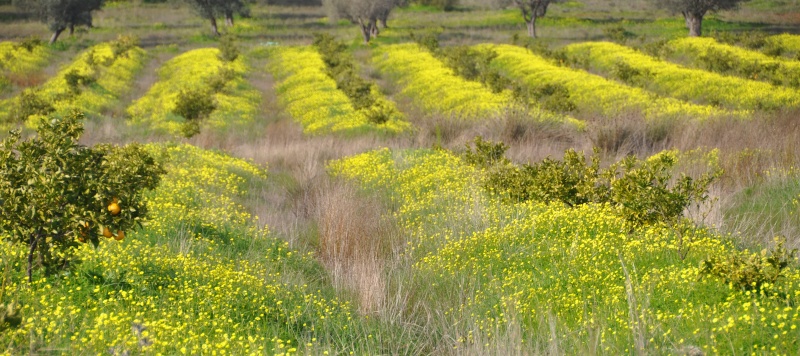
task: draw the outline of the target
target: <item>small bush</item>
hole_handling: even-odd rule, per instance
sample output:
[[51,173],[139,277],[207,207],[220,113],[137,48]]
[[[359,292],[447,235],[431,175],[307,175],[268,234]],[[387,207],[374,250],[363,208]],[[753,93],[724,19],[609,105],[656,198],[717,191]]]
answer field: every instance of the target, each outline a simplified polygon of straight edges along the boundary
[[139,38],[135,36],[125,35],[121,35],[115,40],[110,43],[113,52],[114,58],[127,57],[130,50],[135,48],[139,46]]
[[482,137],[478,136],[473,140],[474,149],[468,145],[467,145],[462,157],[465,162],[471,165],[483,168],[487,168],[497,165],[505,165],[511,163],[503,156],[509,147],[502,142],[484,141]]
[[[678,222],[687,206],[708,200],[707,190],[712,181],[722,172],[710,172],[697,179],[683,175],[676,178],[671,171],[677,161],[673,153],[662,153],[645,160],[638,159],[634,156],[629,156],[605,169],[601,169],[598,150],[588,159],[583,155],[571,149],[566,151],[563,160],[546,159],[538,163],[519,166],[507,165],[488,171],[484,186],[488,191],[502,194],[507,199],[512,202],[532,200],[546,202],[559,202],[571,206],[589,203],[609,203],[616,207],[627,220],[636,225],[651,224],[663,222],[672,224]],[[496,144],[489,144],[476,140],[475,151],[467,150],[465,161],[485,167],[490,166],[489,162],[506,162],[497,157],[506,149]]]
[[77,95],[81,93],[83,87],[89,86],[97,81],[93,76],[81,74],[77,69],[73,69],[65,74],[64,78],[70,91],[73,95]]
[[216,105],[212,92],[205,90],[182,90],[178,95],[175,108],[171,111],[176,115],[183,117],[185,121],[182,129],[182,133],[185,137],[189,138],[199,133],[200,121],[210,115],[216,109]]
[[43,46],[44,42],[40,39],[38,37],[32,36],[31,36],[17,43],[16,46],[20,48],[23,48],[29,52],[33,52],[33,51],[36,47]]
[[743,251],[732,251],[726,256],[712,256],[701,263],[701,274],[721,278],[726,282],[746,291],[753,291],[760,292],[769,284],[773,284],[782,277],[789,266],[795,263],[797,259],[797,249],[787,250],[784,246],[786,239],[781,237],[775,239],[777,244],[772,251],[762,250],[760,254]]
[[38,115],[45,116],[50,114],[56,110],[53,106],[51,102],[42,97],[41,92],[35,89],[26,89],[15,99],[9,114],[9,120],[13,123],[21,123],[26,121],[31,116]]
[[603,29],[603,33],[605,37],[613,41],[621,44],[625,44],[628,40],[635,37],[635,34],[626,30],[624,26],[620,25],[612,26]]
[[223,66],[219,70],[215,75],[208,80],[208,84],[212,91],[216,93],[222,92],[229,82],[235,79],[237,75],[235,71],[229,68]]
[[616,77],[620,80],[624,82],[633,84],[646,82],[649,73],[645,72],[633,67],[629,64],[623,61],[617,61],[612,69],[611,74]]
[[570,98],[570,92],[563,84],[545,84],[540,86],[534,87],[526,85],[516,85],[513,89],[513,95],[515,99],[523,104],[527,105],[531,103],[538,103],[539,106],[548,110],[558,112],[570,112],[576,110],[577,106]]
[[236,43],[236,39],[234,35],[226,34],[220,37],[219,44],[219,51],[220,49],[219,57],[222,61],[229,62],[235,61],[240,55],[240,51]]
[[437,33],[433,32],[424,32],[420,34],[419,33],[411,32],[410,35],[411,39],[418,44],[432,53],[438,52],[440,48],[440,44],[439,42]]

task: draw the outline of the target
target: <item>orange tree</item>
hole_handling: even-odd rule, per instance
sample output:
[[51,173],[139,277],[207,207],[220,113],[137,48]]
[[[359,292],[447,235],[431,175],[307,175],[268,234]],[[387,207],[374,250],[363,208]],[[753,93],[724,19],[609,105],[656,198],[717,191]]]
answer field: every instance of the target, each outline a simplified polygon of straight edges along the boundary
[[49,271],[65,267],[70,260],[71,252],[79,243],[90,242],[98,246],[100,236],[124,238],[124,231],[140,226],[147,212],[142,196],[144,189],[154,189],[165,169],[139,145],[133,144],[122,147],[103,145],[88,147],[79,144],[78,140],[83,131],[83,114],[76,112],[65,117],[41,120],[37,137],[22,141],[20,131],[13,131],[0,144],[0,231],[8,235],[13,242],[28,244],[28,280],[32,280],[32,267],[37,263]]

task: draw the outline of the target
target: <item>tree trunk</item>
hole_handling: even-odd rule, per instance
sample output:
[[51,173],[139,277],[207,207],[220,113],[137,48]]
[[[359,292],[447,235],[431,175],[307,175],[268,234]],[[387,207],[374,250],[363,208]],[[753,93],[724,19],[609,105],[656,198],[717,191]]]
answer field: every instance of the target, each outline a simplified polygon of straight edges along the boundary
[[64,30],[63,28],[61,29],[57,29],[53,34],[51,37],[50,42],[49,42],[51,45],[54,44],[60,35]]
[[230,27],[234,26],[234,20],[233,13],[226,13],[225,16],[226,22],[226,26]]
[[536,28],[536,17],[531,17],[530,21],[527,22],[528,35],[532,38],[536,38],[537,37]]
[[213,35],[215,36],[219,36],[220,34],[218,30],[218,28],[216,18],[213,18],[213,16],[210,20],[211,27]]
[[702,24],[703,16],[696,14],[686,13],[684,14],[687,26],[689,30],[689,37],[698,37],[702,35]]
[[364,40],[364,44],[369,44],[369,42],[371,38],[371,29],[368,22],[365,24],[360,24],[360,26],[362,34]]
[[371,37],[377,37],[379,34],[379,30],[376,19],[372,19],[374,20],[370,20],[369,25],[370,29]]
[[69,27],[69,35],[72,36],[74,35],[74,24],[70,24]]

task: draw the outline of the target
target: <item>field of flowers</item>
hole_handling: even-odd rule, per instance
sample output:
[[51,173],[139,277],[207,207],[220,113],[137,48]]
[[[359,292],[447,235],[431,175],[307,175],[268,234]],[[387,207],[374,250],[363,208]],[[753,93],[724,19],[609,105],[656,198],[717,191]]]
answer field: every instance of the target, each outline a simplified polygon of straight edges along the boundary
[[[34,90],[37,97],[52,106],[56,115],[62,115],[72,110],[77,109],[91,115],[98,115],[103,109],[107,108],[118,100],[120,96],[128,91],[133,82],[135,76],[144,65],[148,57],[145,51],[137,47],[126,48],[124,52],[116,53],[113,43],[101,43],[90,48],[79,54],[72,63],[62,69],[52,78]],[[17,98],[13,98],[0,103],[0,119],[8,116],[12,106]],[[29,126],[36,122],[41,115],[33,115],[26,120]],[[68,82],[70,76],[79,80],[77,86]]]
[[482,172],[447,151],[393,151],[382,149],[331,163],[331,173],[356,180],[367,190],[385,193],[397,204],[396,217],[412,236],[409,253],[416,262],[414,272],[422,285],[430,285],[428,303],[441,303],[442,295],[453,302],[442,307],[445,318],[441,324],[451,325],[452,347],[467,349],[490,338],[515,335],[511,342],[522,350],[535,351],[556,343],[565,354],[579,354],[591,349],[601,353],[626,354],[647,350],[668,354],[696,348],[707,354],[755,353],[792,354],[798,351],[800,308],[794,301],[800,296],[800,271],[794,269],[762,292],[747,291],[716,277],[701,274],[701,262],[713,256],[723,256],[735,250],[730,240],[699,228],[683,231],[681,244],[675,232],[662,226],[630,227],[611,206],[586,205],[575,208],[531,202],[512,204],[502,203],[481,188]]
[[[268,70],[279,80],[276,88],[281,102],[292,117],[303,125],[305,133],[312,134],[335,133],[335,132],[352,133],[371,131],[390,133],[398,133],[409,130],[411,126],[402,115],[395,115],[383,124],[370,123],[366,110],[371,108],[356,110],[347,95],[337,88],[336,82],[326,74],[326,66],[318,52],[312,47],[282,47],[271,50]],[[392,107],[392,112],[399,113],[394,103],[379,93],[372,94],[379,99],[381,105]],[[373,86],[373,91],[378,89]]]
[[145,95],[134,102],[127,109],[131,125],[147,127],[151,129],[176,135],[180,134],[182,126],[186,120],[173,112],[181,91],[207,91],[212,93],[217,108],[203,121],[202,126],[216,130],[223,130],[248,124],[256,120],[261,98],[261,94],[250,86],[244,77],[249,70],[243,55],[231,62],[225,62],[218,57],[219,50],[215,48],[203,48],[186,52],[166,62],[158,71],[159,81],[153,85]]
[[796,57],[800,54],[800,35],[786,34],[781,34],[768,37],[766,41],[769,47],[781,50],[784,54],[790,55]]
[[40,69],[46,65],[51,55],[49,48],[39,44],[31,44],[27,47],[23,46],[22,43],[12,42],[7,41],[5,42],[0,42],[0,89],[9,85],[8,79],[8,75],[15,75],[28,74]]
[[740,110],[773,110],[800,107],[800,94],[795,90],[756,81],[727,76],[696,69],[691,69],[657,59],[624,46],[608,42],[589,42],[568,45],[562,50],[570,62],[610,77],[615,77],[633,85],[637,85],[662,95],[669,96],[688,101],[714,105]]
[[723,111],[710,106],[698,105],[675,99],[662,97],[638,88],[625,85],[584,71],[558,66],[543,58],[521,47],[506,45],[480,45],[478,49],[495,51],[498,55],[492,62],[493,66],[503,72],[505,76],[529,85],[556,84],[564,85],[570,91],[570,98],[582,113],[595,113],[608,117],[630,112],[641,113],[648,119],[663,118],[691,118],[702,119],[727,114]]
[[[500,116],[507,112],[523,110],[513,99],[510,92],[494,93],[482,84],[461,78],[443,63],[429,52],[416,44],[382,46],[375,49],[373,55],[373,62],[378,69],[387,75],[402,88],[401,94],[410,98],[423,110],[459,119],[482,119]],[[573,118],[555,114],[535,107],[528,110],[531,117],[541,121],[567,122],[576,127],[583,127],[583,123]]]
[[716,42],[713,38],[686,38],[670,41],[665,47],[668,57],[672,60],[688,64],[694,67],[721,73],[737,75],[749,79],[766,81],[778,85],[782,85],[796,88],[800,87],[800,62],[767,56],[759,52]]
[[349,304],[314,286],[313,275],[304,280],[301,271],[318,269],[311,255],[293,252],[285,241],[267,237],[267,230],[256,228],[253,218],[237,200],[246,195],[248,186],[264,179],[266,171],[243,160],[186,145],[149,145],[148,150],[168,161],[166,173],[159,188],[149,194],[150,220],[143,230],[129,234],[124,241],[105,240],[97,250],[86,244],[77,249],[81,262],[73,265],[67,272],[50,275],[37,273],[31,286],[23,281],[25,248],[0,240],[0,270],[5,271],[0,297],[20,307],[21,326],[0,334],[0,339],[9,354],[51,352],[67,353],[160,354],[259,354],[344,352],[355,344],[348,341],[349,325],[354,325]]

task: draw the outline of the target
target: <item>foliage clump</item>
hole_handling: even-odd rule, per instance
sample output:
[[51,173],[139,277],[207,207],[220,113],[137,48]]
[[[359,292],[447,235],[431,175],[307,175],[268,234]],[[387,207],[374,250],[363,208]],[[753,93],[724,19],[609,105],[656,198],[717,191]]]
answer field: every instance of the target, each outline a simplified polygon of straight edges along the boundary
[[780,237],[775,239],[776,245],[770,252],[765,249],[758,253],[751,253],[747,251],[732,251],[725,256],[713,255],[701,263],[701,271],[703,275],[715,276],[736,287],[746,291],[763,292],[769,285],[773,285],[778,279],[784,277],[789,267],[797,262],[797,249],[788,249],[784,246],[787,239]]
[[506,149],[504,144],[484,141],[477,137],[474,150],[468,149],[464,156],[466,162],[478,166],[489,167],[484,184],[485,189],[500,194],[509,201],[515,202],[532,200],[546,202],[559,202],[571,207],[588,203],[610,204],[616,207],[627,220],[637,225],[676,222],[681,218],[684,210],[694,204],[705,202],[708,198],[707,192],[709,185],[722,173],[718,171],[708,172],[696,179],[683,174],[679,177],[674,177],[672,171],[678,160],[673,152],[665,152],[643,160],[630,156],[605,168],[601,168],[599,154],[597,150],[587,160],[586,156],[572,149],[566,151],[562,160],[548,158],[536,163],[516,166],[501,158]]
[[12,103],[8,121],[15,123],[23,122],[33,115],[40,115],[45,116],[50,114],[55,111],[55,109],[50,101],[44,98],[40,90],[34,89],[25,89]]
[[84,242],[90,242],[97,246],[101,235],[122,240],[125,231],[139,227],[147,214],[147,207],[142,197],[144,190],[155,188],[164,169],[140,145],[134,144],[122,147],[99,145],[92,148],[80,145],[78,141],[83,131],[83,113],[74,112],[63,119],[42,120],[38,129],[38,137],[21,141],[20,131],[13,131],[0,145],[0,231],[8,234],[13,242],[27,245],[28,277],[30,281],[34,264],[42,265],[49,273],[68,265],[73,247]]
[[227,62],[231,62],[236,60],[240,56],[240,51],[237,45],[235,36],[230,34],[222,35],[219,41],[219,57],[221,61]]
[[192,137],[200,132],[200,121],[208,116],[216,109],[217,105],[212,92],[204,89],[188,89],[179,91],[176,102],[175,107],[172,112],[176,115],[183,117],[185,121],[182,127],[181,131],[184,136],[188,138]]
[[337,88],[347,95],[355,110],[363,112],[369,121],[374,124],[383,124],[400,115],[396,108],[388,103],[380,94],[375,84],[366,80],[359,75],[357,66],[353,57],[348,54],[347,46],[330,35],[326,34],[315,34],[313,44],[319,52],[327,67],[327,74],[336,81]]

